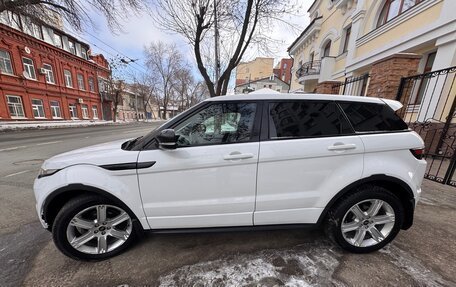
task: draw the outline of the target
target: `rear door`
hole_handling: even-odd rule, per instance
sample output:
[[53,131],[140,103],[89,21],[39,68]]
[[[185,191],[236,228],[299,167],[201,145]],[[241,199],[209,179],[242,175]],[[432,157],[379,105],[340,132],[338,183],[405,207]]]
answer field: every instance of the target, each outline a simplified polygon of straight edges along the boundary
[[[254,225],[305,223],[315,223],[327,203],[337,192],[350,183],[360,178],[363,170],[363,157],[364,147],[362,141],[354,132],[337,104],[331,101],[315,101],[311,100],[291,101],[268,102],[263,117],[262,134],[258,170],[256,207],[254,215]],[[263,134],[264,129],[269,132]]]

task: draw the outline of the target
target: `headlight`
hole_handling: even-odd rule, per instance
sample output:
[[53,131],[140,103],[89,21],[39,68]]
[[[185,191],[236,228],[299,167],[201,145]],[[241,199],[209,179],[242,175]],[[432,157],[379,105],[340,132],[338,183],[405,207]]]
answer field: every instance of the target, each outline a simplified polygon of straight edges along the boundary
[[41,168],[39,172],[38,178],[40,178],[52,175],[59,171],[61,169],[45,169]]

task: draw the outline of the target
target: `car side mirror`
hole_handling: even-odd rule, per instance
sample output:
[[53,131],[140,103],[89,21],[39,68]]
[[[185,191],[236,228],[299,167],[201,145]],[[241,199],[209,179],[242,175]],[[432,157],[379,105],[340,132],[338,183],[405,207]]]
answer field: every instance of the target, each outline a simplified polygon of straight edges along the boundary
[[160,148],[165,149],[176,149],[177,147],[177,138],[173,129],[164,129],[158,134],[157,138],[159,145]]

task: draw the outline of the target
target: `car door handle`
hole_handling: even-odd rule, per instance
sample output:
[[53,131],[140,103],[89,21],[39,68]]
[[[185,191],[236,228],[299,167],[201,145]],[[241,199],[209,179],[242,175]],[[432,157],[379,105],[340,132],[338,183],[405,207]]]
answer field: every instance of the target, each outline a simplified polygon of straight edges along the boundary
[[255,156],[251,153],[247,153],[233,152],[229,154],[224,156],[223,159],[226,160],[237,160],[246,159],[254,157]]
[[328,147],[328,150],[331,151],[342,151],[347,150],[354,149],[356,148],[356,144],[350,144],[336,143],[333,145]]

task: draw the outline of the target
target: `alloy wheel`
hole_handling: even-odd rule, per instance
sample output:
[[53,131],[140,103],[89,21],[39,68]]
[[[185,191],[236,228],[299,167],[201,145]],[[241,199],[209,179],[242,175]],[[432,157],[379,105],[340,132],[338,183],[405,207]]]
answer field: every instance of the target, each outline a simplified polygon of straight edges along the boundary
[[342,221],[341,228],[343,238],[350,244],[357,247],[367,247],[375,245],[386,239],[394,227],[395,221],[395,214],[391,205],[384,201],[379,199],[369,199],[357,203],[350,208],[345,214]]
[[130,216],[121,208],[111,205],[94,205],[83,210],[78,213],[72,218],[67,227],[66,234],[67,240],[73,248],[83,253],[90,254],[100,254],[112,251],[116,249],[126,242],[132,231],[132,221]]

